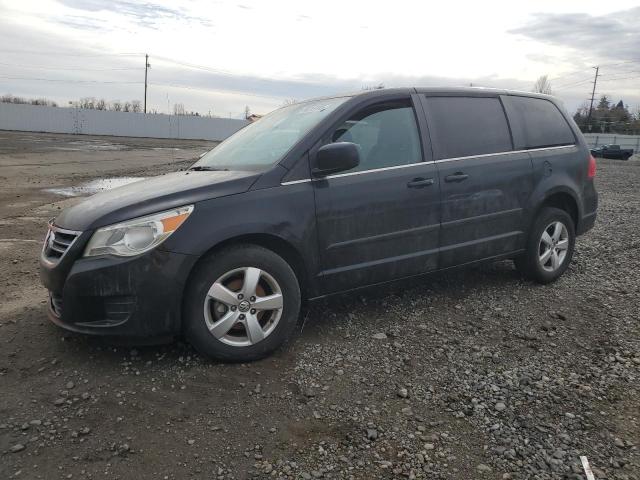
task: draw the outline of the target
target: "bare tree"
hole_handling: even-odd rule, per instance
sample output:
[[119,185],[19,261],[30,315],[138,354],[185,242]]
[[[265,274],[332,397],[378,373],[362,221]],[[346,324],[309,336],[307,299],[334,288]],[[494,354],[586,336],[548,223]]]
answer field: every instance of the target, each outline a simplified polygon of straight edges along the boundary
[[553,93],[550,82],[547,75],[539,76],[534,84],[533,89],[533,93],[539,93],[551,95]]
[[285,99],[282,104],[282,106],[286,106],[289,105],[294,104],[298,101],[295,99]]
[[363,85],[361,89],[364,91],[382,89],[386,88],[385,87],[384,83],[381,82],[376,85],[371,86],[369,85]]
[[181,103],[175,103],[173,107],[173,111],[174,115],[185,115],[185,109],[183,104]]
[[123,111],[126,112],[130,112],[132,108],[132,106],[130,102],[129,101],[125,101],[123,105]]
[[101,100],[97,100],[95,104],[95,109],[98,110],[107,110],[107,106],[108,108],[107,102],[103,99],[99,99]]
[[22,97],[17,97],[11,94],[7,94],[0,97],[0,103],[26,104],[45,106],[51,106],[56,107],[58,106],[56,102],[42,98],[31,99],[27,99]]
[[131,103],[131,111],[135,113],[140,113],[141,111],[141,102],[138,100],[133,100]]
[[249,106],[245,106],[244,114],[244,118],[247,119],[249,119],[251,112]]
[[95,109],[95,98],[91,97],[85,97],[80,99],[78,106],[82,109]]
[[118,112],[122,111],[123,106],[122,103],[118,100],[113,100],[115,101],[111,102],[111,107],[113,111],[117,111]]

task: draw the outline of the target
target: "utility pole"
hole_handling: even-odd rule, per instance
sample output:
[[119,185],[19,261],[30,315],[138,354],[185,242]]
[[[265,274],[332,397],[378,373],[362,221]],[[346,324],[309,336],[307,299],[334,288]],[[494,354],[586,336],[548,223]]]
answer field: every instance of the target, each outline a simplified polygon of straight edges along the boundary
[[597,81],[599,73],[599,65],[595,67],[595,77],[593,83],[593,88],[591,98],[589,111],[587,121],[587,125],[590,126],[590,124],[592,113],[594,100]]
[[149,65],[148,58],[148,54],[145,54],[145,75],[144,96],[144,112],[146,115],[147,111],[147,79],[148,73],[147,75]]

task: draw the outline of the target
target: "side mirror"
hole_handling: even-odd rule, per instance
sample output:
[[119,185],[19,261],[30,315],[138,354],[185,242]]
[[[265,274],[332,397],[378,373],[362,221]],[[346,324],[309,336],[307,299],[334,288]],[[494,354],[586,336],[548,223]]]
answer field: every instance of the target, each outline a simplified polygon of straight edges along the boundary
[[343,171],[349,170],[359,165],[360,161],[360,147],[354,143],[348,142],[338,142],[325,145],[318,149],[313,170],[314,176],[324,176]]

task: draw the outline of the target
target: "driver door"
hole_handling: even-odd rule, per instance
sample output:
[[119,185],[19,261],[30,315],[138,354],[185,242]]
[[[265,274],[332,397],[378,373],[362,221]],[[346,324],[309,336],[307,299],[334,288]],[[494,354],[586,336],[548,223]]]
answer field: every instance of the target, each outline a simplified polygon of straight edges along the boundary
[[330,293],[426,272],[437,269],[440,221],[438,172],[433,162],[425,159],[423,144],[428,136],[420,134],[416,113],[411,97],[402,100],[377,104],[357,110],[335,126],[324,143],[343,141],[356,143],[361,149],[360,165],[351,170],[315,180],[316,213],[322,269],[319,275],[324,292]]

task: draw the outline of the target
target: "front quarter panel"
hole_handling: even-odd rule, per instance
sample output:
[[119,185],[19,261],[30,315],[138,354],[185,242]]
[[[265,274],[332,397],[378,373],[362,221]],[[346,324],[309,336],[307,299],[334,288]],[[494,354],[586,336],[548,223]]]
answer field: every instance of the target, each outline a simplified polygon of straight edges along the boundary
[[311,294],[315,292],[315,283],[312,278],[317,270],[317,245],[314,196],[311,184],[307,182],[252,190],[244,193],[198,202],[189,218],[162,246],[165,250],[201,257],[213,248],[223,242],[247,235],[268,235],[285,241],[299,253],[310,276],[308,280]]

